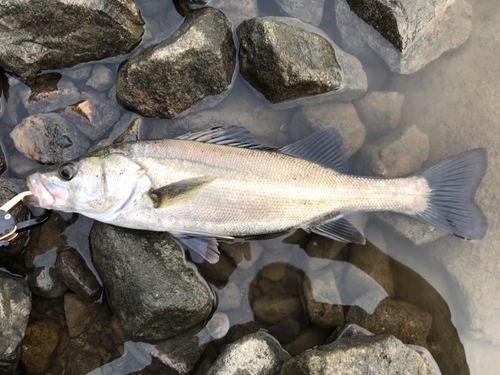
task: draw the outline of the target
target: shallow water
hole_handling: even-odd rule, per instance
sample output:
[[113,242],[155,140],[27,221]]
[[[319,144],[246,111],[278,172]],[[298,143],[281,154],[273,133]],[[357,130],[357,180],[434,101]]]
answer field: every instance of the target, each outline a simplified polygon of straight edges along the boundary
[[[394,283],[394,299],[408,302],[433,315],[433,324],[426,343],[444,374],[489,374],[495,374],[500,360],[494,354],[500,350],[500,277],[498,271],[500,264],[500,238],[498,170],[500,142],[497,124],[500,113],[500,66],[498,62],[500,47],[500,3],[495,0],[477,0],[473,2],[473,32],[468,42],[456,50],[450,51],[415,74],[407,77],[392,73],[378,56],[362,62],[369,81],[369,91],[397,91],[406,95],[400,125],[415,124],[429,136],[430,150],[427,165],[459,152],[477,147],[487,147],[489,168],[476,197],[488,218],[491,227],[483,243],[470,243],[447,235],[431,243],[417,246],[371,215],[365,227],[366,239],[390,257],[389,267]],[[343,304],[345,312],[348,306],[356,305],[371,313],[388,292],[359,268],[349,262],[351,247],[346,247],[334,260],[311,257],[304,251],[312,236],[299,232],[266,239],[248,240],[251,257],[246,258],[231,272],[228,280],[207,279],[220,302],[224,297],[224,289],[236,286],[238,303],[229,303],[230,308],[217,308],[216,312],[225,312],[233,329],[227,335],[235,338],[240,332],[251,332],[266,325],[254,325],[253,302],[261,295],[285,294],[300,299],[301,280],[308,277],[313,283],[316,270],[328,269],[333,272],[341,300],[324,302]],[[244,123],[256,138],[268,144],[280,146],[293,141],[289,132],[292,119],[298,108],[276,110],[252,90],[239,74],[235,74],[233,87],[224,99],[211,110],[225,125],[232,118],[239,123]],[[104,64],[116,74],[119,64],[147,45],[153,44],[171,34],[183,20],[169,1],[137,1],[147,25],[146,38],[131,55],[92,64]],[[140,371],[152,361],[148,353],[155,349],[151,344],[126,342],[124,346],[109,350],[109,361],[91,374],[124,374]],[[144,119],[141,137],[147,139],[179,136],[187,131],[201,129],[203,124],[199,122],[188,128],[190,116],[196,116],[196,110],[175,119]],[[12,129],[0,120],[0,135],[10,168],[1,177],[23,178],[41,166],[27,159],[16,150],[9,136]],[[63,231],[68,244],[78,250],[95,272],[89,250],[88,236],[93,220],[81,217]],[[298,316],[305,349],[324,342],[333,329],[318,330],[312,327],[304,316]],[[340,46],[340,35],[335,25],[333,2],[327,2],[320,28]],[[199,342],[211,341],[202,358],[213,360],[228,343],[228,339],[214,339],[200,327]],[[278,5],[268,1],[259,1],[259,16],[284,16]],[[22,254],[0,265],[16,274],[22,272]],[[10,77],[11,97],[24,84]],[[61,373],[61,364],[55,359],[52,374]],[[75,84],[79,90],[96,94],[83,84]],[[292,352],[297,348],[284,344],[284,348]],[[74,68],[58,71],[64,76]],[[282,272],[284,277],[267,276]],[[367,256],[372,256],[374,251],[367,249]],[[352,165],[357,157],[357,153],[351,158]],[[103,346],[98,338],[96,347]],[[148,30],[156,35],[148,37]],[[306,337],[314,337],[306,344]],[[40,318],[34,313],[32,320]]]

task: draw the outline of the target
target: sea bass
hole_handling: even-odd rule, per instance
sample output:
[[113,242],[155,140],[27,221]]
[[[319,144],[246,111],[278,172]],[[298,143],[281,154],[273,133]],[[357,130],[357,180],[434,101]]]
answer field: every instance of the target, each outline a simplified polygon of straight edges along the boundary
[[361,211],[392,211],[406,214],[461,237],[471,240],[480,240],[486,235],[487,219],[474,201],[474,194],[486,170],[486,153],[484,149],[476,149],[458,154],[416,174],[402,178],[384,179],[347,175],[347,162],[341,138],[334,128],[319,131],[296,143],[275,150],[256,144],[243,127],[230,126],[185,135],[176,139],[154,140],[114,144],[85,156],[28,176],[27,181],[36,205],[50,209],[78,213],[103,222],[134,229],[170,232],[183,246],[202,254],[210,263],[218,260],[217,239],[229,239],[288,231],[295,228],[302,228],[339,241],[365,243],[365,238],[354,213]]

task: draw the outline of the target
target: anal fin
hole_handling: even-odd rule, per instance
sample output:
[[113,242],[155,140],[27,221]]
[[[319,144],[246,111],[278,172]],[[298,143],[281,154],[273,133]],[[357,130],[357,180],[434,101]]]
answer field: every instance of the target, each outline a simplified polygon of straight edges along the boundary
[[358,221],[353,214],[347,213],[338,218],[338,217],[324,224],[310,228],[311,231],[334,240],[342,242],[365,244],[366,240],[361,227]]
[[174,237],[184,248],[195,252],[199,254],[210,263],[218,263],[220,253],[218,249],[218,243],[216,238],[210,237],[199,237],[181,234],[182,235],[174,235]]

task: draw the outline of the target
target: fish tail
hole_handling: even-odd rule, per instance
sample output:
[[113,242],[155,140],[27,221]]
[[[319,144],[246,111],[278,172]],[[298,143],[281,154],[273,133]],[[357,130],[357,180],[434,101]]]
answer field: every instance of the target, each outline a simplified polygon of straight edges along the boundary
[[481,209],[474,201],[474,194],[481,182],[487,167],[487,156],[485,148],[478,148],[461,153],[444,160],[416,174],[426,179],[430,189],[430,194],[425,209],[418,213],[411,215],[421,221],[449,232],[459,237],[474,241],[480,241],[485,237],[488,227],[487,219]]

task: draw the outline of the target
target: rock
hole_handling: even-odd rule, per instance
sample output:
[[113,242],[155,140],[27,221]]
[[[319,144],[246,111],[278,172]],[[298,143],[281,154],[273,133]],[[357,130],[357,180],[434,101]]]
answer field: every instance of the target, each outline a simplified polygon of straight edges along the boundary
[[269,327],[269,333],[276,338],[279,342],[284,344],[292,341],[297,338],[300,332],[300,325],[298,321],[294,319],[288,318],[284,318],[286,319],[281,320],[275,324]]
[[108,100],[90,99],[71,106],[66,109],[64,113],[65,117],[85,135],[92,140],[96,140],[102,136],[117,122],[120,117],[120,110],[115,102]]
[[236,52],[232,36],[231,23],[222,12],[212,8],[204,8],[188,14],[183,24],[166,40],[156,45],[144,49],[120,67],[117,80],[117,101],[123,107],[147,117],[173,118],[206,98],[205,105],[209,100],[221,101],[222,97],[208,98],[226,92],[231,84],[236,62]]
[[92,72],[92,65],[87,65],[80,67],[63,71],[64,75],[71,79],[73,82],[80,83],[86,82],[91,76]]
[[207,344],[201,342],[198,332],[199,328],[195,328],[155,345],[154,349],[150,352],[152,363],[146,368],[154,374],[188,375],[192,373],[194,367],[207,346]]
[[208,323],[206,327],[211,336],[216,340],[223,338],[229,330],[230,326],[230,322],[228,317],[225,313],[217,312],[212,317]]
[[65,119],[59,115],[54,113],[48,113],[46,114],[34,115],[24,119],[10,134],[16,148],[25,156],[43,164],[55,164],[75,158],[85,153],[89,145],[88,140],[83,136]]
[[305,304],[308,316],[311,322],[315,325],[321,328],[334,328],[344,323],[344,314],[341,297],[336,284],[333,269],[325,268],[312,273],[308,273],[303,280],[303,289]]
[[219,250],[223,251],[224,253],[228,255],[235,265],[237,265],[243,261],[243,259],[247,260],[251,260],[251,242],[233,242],[235,243],[219,242]]
[[0,323],[0,373],[10,374],[15,372],[20,357],[22,352],[22,341],[25,335],[25,331],[30,313],[31,309],[31,295],[26,281],[22,278],[12,276],[0,271],[0,312],[1,316]]
[[65,372],[66,373],[74,375],[85,375],[96,369],[102,365],[104,361],[100,352],[95,349],[91,348],[77,348],[79,349],[70,350],[66,353]]
[[397,92],[371,92],[361,98],[355,101],[354,102],[359,117],[366,128],[367,138],[376,138],[394,129],[398,126],[400,119],[402,105],[403,105],[405,96]]
[[297,338],[283,346],[285,350],[293,356],[296,356],[314,347],[318,346],[323,345],[330,334],[332,330],[327,330],[321,329],[315,326],[306,326]]
[[256,299],[252,306],[254,313],[255,319],[267,324],[272,325],[277,323],[281,320],[287,318],[298,318],[304,313],[299,299],[297,296],[289,295],[276,295],[268,296],[264,295]]
[[272,337],[264,333],[256,333],[247,336],[229,345],[219,356],[215,362],[210,368],[206,375],[256,374],[263,375],[269,375],[276,374],[282,366],[290,357]]
[[0,17],[5,26],[0,33],[0,65],[7,71],[22,77],[34,76],[45,70],[67,68],[85,62],[97,60],[129,53],[139,43],[144,32],[144,22],[136,5],[130,0],[99,0],[94,3],[69,3],[62,1],[37,2],[33,1],[20,2],[13,0],[6,0],[0,6]]
[[354,244],[349,245],[349,262],[364,272],[384,288],[384,289],[390,297],[394,297],[394,282],[388,256],[374,245],[367,241],[366,245]]
[[404,74],[412,74],[436,59],[446,51],[457,48],[467,41],[472,29],[471,15],[472,11],[471,6],[463,0],[433,0],[419,3],[409,0],[403,0],[397,3],[388,3],[378,0],[371,0],[367,2],[362,2],[350,0],[337,0],[335,9],[337,24],[342,36],[344,45],[356,46],[361,49],[364,43],[379,55],[388,65],[393,72]]
[[28,86],[20,88],[19,95],[26,109],[30,115],[52,112],[65,108],[70,105],[77,103],[80,99],[80,94],[78,90],[70,80],[64,78],[58,73],[50,73],[28,79],[26,83]]
[[64,309],[69,335],[71,337],[77,337],[89,329],[94,322],[97,316],[97,305],[89,305],[81,302],[74,293],[66,293],[64,297]]
[[407,302],[399,301],[394,301],[389,298],[385,298],[377,307],[373,314],[368,314],[364,310],[357,306],[351,306],[346,315],[346,322],[357,324],[375,334],[390,334],[395,336],[403,342],[407,344],[411,344],[426,347],[426,339],[432,324],[432,316],[428,313]]
[[356,324],[350,323],[352,324],[347,324],[337,327],[329,338],[327,339],[326,344],[329,344],[335,341],[339,340],[343,338],[362,336],[370,336],[374,334]]
[[325,259],[334,260],[339,260],[339,255],[344,248],[346,248],[347,244],[342,242],[336,241],[326,237],[314,234],[310,239],[307,245],[306,250],[307,254],[309,257]]
[[[365,128],[359,119],[355,108],[352,103],[337,102],[316,106],[302,107],[296,112],[291,125],[292,128],[304,127],[304,130],[296,131],[299,135],[309,134],[315,131],[321,130],[332,127],[337,130],[343,141],[345,150],[348,157],[352,156],[360,149],[364,142],[366,134]],[[295,142],[300,140],[294,137]]]
[[[1,116],[0,122],[12,127],[20,123],[24,116],[24,107],[22,102],[19,96],[19,92],[22,91],[21,85],[13,88],[11,87],[9,91],[9,97],[5,104],[1,104],[3,107],[3,115]],[[3,95],[0,97],[5,99]]]
[[[2,256],[9,256],[17,253],[23,250],[26,242],[29,237],[29,231],[25,231],[20,233],[14,240],[10,241],[9,247],[3,248],[0,254]],[[0,206],[4,205],[7,202],[22,191],[17,191],[17,187],[10,182],[6,179],[0,178]],[[29,219],[30,215],[29,209],[24,205],[20,205],[12,211],[10,213],[14,218],[16,222],[21,222]]]
[[3,146],[4,145],[0,144],[0,175],[4,173],[7,169],[7,162],[3,148]]
[[184,253],[177,243],[168,234],[129,230],[96,222],[92,228],[90,235],[91,250],[94,264],[102,279],[111,308],[117,314],[127,336],[134,341],[162,340],[171,337],[192,327],[207,318],[213,306],[213,297],[208,286],[192,265],[186,263]]
[[16,175],[20,178],[24,178],[28,175],[40,169],[40,164],[29,158],[27,158],[19,152],[17,151],[9,155],[9,159],[8,168],[10,172]]
[[388,135],[373,142],[365,144],[362,148],[360,156],[357,162],[356,168],[359,174],[378,176],[387,178],[403,176],[422,168],[424,162],[428,159],[429,151],[429,141],[428,136],[420,131],[417,126],[413,125],[408,127],[404,127],[388,134]]
[[185,4],[188,8],[195,9],[205,6],[209,6],[223,11],[234,24],[238,24],[244,20],[258,16],[257,15],[257,7],[258,9],[257,1],[251,0],[243,2],[236,0],[180,0],[180,4]]
[[95,65],[92,71],[92,76],[87,80],[86,85],[93,88],[99,92],[103,92],[106,91],[112,87],[114,83],[114,76],[111,70],[104,65]]
[[95,146],[91,147],[89,151],[93,152],[93,151],[97,150],[114,143],[119,143],[123,142],[136,141],[140,140],[140,135],[143,122],[141,117],[135,114],[127,112],[128,113],[123,114],[116,124],[114,125],[113,129],[110,134],[107,138],[101,141]]
[[42,267],[36,267],[32,274],[29,275],[28,280],[29,287],[33,294],[46,298],[54,298],[61,297],[67,289],[66,285],[57,271],[53,267],[47,266]]
[[260,276],[269,280],[276,282],[284,278],[288,264],[283,262],[275,262],[265,265],[260,272]]
[[360,336],[345,338],[328,345],[322,346],[303,353],[285,363],[281,370],[281,375],[322,374],[389,374],[430,375],[435,374],[425,359],[416,351],[408,347],[391,335],[378,335],[376,336]]
[[220,293],[218,300],[218,310],[223,311],[240,308],[241,302],[241,293],[238,287],[234,282],[229,282]]
[[77,295],[82,302],[89,304],[96,302],[101,296],[102,292],[102,288],[98,280],[80,253],[75,248],[68,247],[59,251],[55,265],[55,268],[61,277],[65,285]]
[[31,322],[26,329],[24,343],[24,350],[21,357],[21,360],[28,374],[45,374],[53,364],[54,357],[60,340],[59,337],[61,330],[58,324],[51,320],[46,319],[44,320]]
[[231,275],[235,271],[236,267],[228,256],[222,253],[221,252],[218,262],[212,264],[205,260],[204,259],[202,263],[198,264],[198,269],[202,276],[209,279],[216,281],[220,281],[224,282],[228,281]]
[[335,49],[327,40],[320,36],[299,28],[268,18],[254,18],[243,22],[237,27],[237,33],[240,44],[239,56],[241,65],[240,70],[243,78],[273,104],[328,92],[338,90],[342,82],[341,68],[337,60]]
[[433,242],[447,234],[446,232],[435,227],[424,223],[418,220],[405,215],[391,212],[375,212],[375,217],[401,235],[409,240],[417,246]]
[[323,17],[324,0],[314,0],[310,1],[298,0],[274,0],[281,8],[284,12],[292,17],[294,17],[311,24],[315,26],[319,25]]

